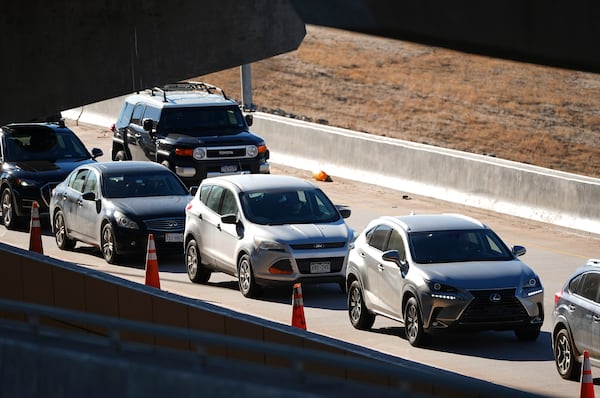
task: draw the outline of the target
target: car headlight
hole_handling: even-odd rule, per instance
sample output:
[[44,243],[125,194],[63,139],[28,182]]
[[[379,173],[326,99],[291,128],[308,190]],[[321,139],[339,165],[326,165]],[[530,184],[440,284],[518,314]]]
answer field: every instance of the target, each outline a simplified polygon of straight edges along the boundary
[[206,158],[207,154],[206,149],[201,147],[198,147],[193,150],[193,158],[197,160],[201,160]]
[[267,239],[265,239],[258,237],[254,237],[255,246],[260,250],[285,251],[285,245],[279,242]]
[[543,288],[540,281],[538,277],[532,277],[524,284],[523,288],[526,292],[526,295],[529,297],[542,293],[543,293]]
[[37,181],[25,179],[23,179],[20,178],[16,180],[17,184],[24,187],[35,186],[40,185]]
[[119,227],[138,230],[139,228],[138,224],[122,213],[123,212],[118,211],[114,211],[114,216],[116,223]]
[[427,281],[427,284],[431,293],[431,297],[444,300],[455,300],[458,298],[457,294],[458,290],[451,286],[435,281]]
[[258,154],[258,150],[257,146],[253,145],[249,145],[247,146],[246,147],[246,153],[247,157],[256,157]]

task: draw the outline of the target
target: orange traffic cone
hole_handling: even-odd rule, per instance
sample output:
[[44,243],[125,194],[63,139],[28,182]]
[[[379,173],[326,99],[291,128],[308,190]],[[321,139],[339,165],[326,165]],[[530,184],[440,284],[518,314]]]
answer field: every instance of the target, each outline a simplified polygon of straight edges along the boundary
[[322,181],[331,182],[332,180],[330,176],[325,172],[322,170],[318,170],[313,172],[313,178],[318,181]]
[[583,369],[582,370],[581,381],[580,398],[593,398],[595,397],[593,380],[592,376],[591,367],[589,356],[589,351],[585,350],[584,353]]
[[160,284],[156,251],[153,234],[149,234],[148,238],[147,251],[146,261],[145,276],[145,284],[160,289]]
[[300,282],[293,285],[293,292],[292,301],[293,305],[292,322],[292,326],[306,330],[306,325],[304,313],[303,300],[301,286]]
[[37,201],[34,201],[32,207],[31,214],[30,231],[30,235],[29,250],[34,251],[38,253],[43,254],[42,240],[41,235],[41,226],[39,212],[39,205]]

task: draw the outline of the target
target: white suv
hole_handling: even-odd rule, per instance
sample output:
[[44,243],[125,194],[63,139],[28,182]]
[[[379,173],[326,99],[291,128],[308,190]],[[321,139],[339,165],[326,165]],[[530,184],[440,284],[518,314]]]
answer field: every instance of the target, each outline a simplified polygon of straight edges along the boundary
[[201,82],[186,82],[167,85],[131,95],[126,98],[117,121],[112,127],[113,135],[112,160],[149,160],[163,164],[175,172],[187,186],[199,185],[204,178],[222,175],[246,173],[270,173],[269,152],[262,138],[247,130],[252,123],[252,115],[244,116],[237,102],[227,97],[220,88]]

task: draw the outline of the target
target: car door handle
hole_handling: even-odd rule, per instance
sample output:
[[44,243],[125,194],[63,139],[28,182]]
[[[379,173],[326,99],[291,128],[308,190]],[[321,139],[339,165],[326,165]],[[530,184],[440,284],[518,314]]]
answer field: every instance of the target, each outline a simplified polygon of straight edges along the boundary
[[380,271],[384,271],[385,269],[385,268],[382,264],[378,264],[377,267],[379,270]]
[[593,317],[593,321],[596,322],[600,322],[600,315],[596,314],[594,314]]
[[571,304],[568,306],[569,311],[575,311],[576,307],[575,305]]
[[77,204],[80,208],[83,204],[83,200],[79,199],[78,201],[77,199]]
[[222,231],[221,224],[217,224],[216,227],[219,231]]

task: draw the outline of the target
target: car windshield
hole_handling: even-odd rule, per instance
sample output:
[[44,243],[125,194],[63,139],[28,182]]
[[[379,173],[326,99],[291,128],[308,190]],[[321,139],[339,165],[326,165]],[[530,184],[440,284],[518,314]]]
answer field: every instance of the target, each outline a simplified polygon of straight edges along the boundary
[[91,157],[89,153],[81,141],[73,133],[57,131],[47,128],[33,127],[15,130],[9,135],[7,135],[7,146],[5,156],[5,160],[14,162],[25,161],[38,161],[47,160],[52,161],[63,160],[80,160],[87,159]]
[[178,196],[189,195],[188,190],[178,178],[171,173],[167,172],[157,172],[155,170],[151,173],[117,173],[105,174],[103,177],[102,188],[103,196],[107,198],[124,198],[139,197],[162,196],[170,196],[174,195]]
[[338,221],[340,217],[338,210],[321,190],[317,189],[311,189],[307,190],[265,191],[245,192],[241,196],[242,209],[247,219],[253,223],[267,225],[299,224],[318,223],[326,223]]
[[409,233],[409,244],[412,256],[415,262],[424,264],[429,263],[441,263],[475,261],[507,261],[515,258],[509,249],[495,233],[487,229],[476,229],[474,230],[451,230],[420,232],[413,232]]
[[167,134],[171,132],[182,132],[188,135],[195,136],[201,136],[214,135],[214,131],[218,130],[220,135],[229,133],[234,134],[244,130],[246,126],[243,116],[239,108],[232,106],[223,107],[221,106],[207,106],[203,107],[166,108],[163,112],[159,124],[159,133]]

